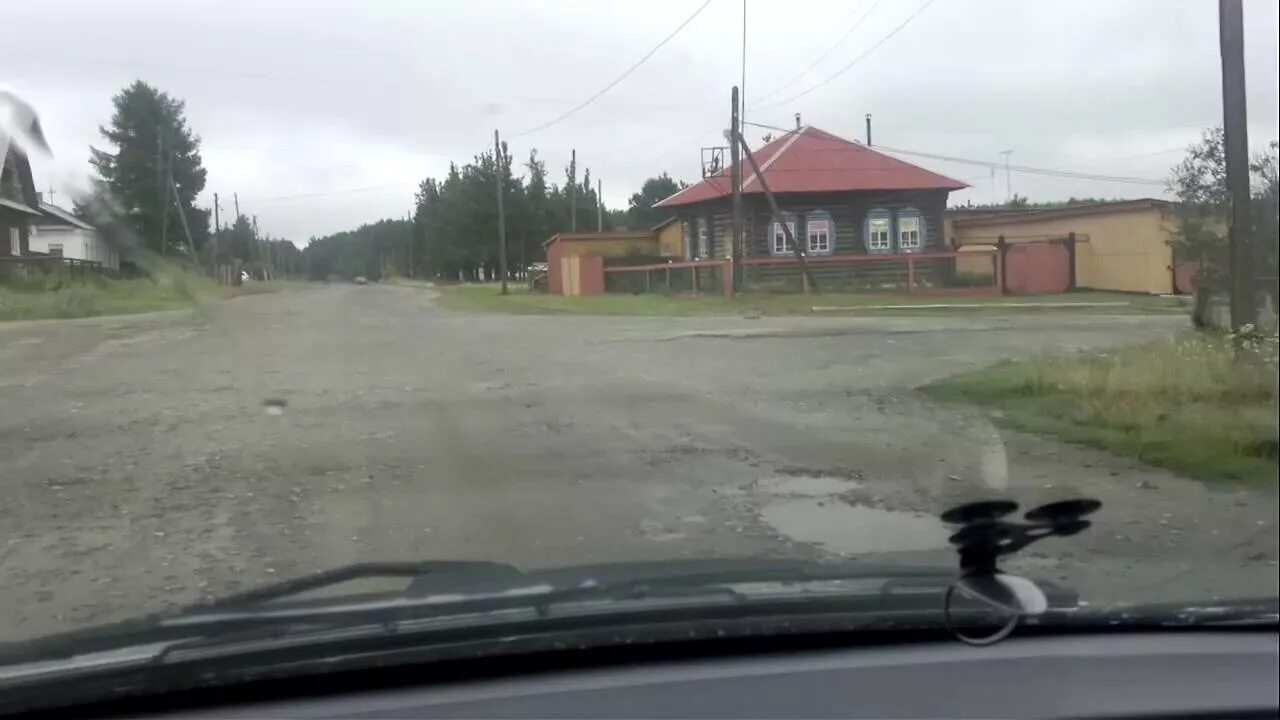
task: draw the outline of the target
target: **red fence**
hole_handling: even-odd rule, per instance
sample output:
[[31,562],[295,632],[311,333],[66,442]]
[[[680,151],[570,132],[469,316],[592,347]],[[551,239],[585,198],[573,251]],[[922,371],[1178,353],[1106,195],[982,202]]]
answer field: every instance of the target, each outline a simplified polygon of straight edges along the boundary
[[[903,292],[915,294],[960,295],[991,295],[1000,293],[1000,272],[996,250],[986,251],[869,255],[842,255],[807,257],[805,263],[819,290],[851,292]],[[803,291],[808,289],[798,261],[793,257],[760,257],[743,259],[743,287],[748,290]]]
[[606,292],[618,292],[641,293],[658,292],[666,294],[721,292],[727,299],[733,297],[733,266],[730,260],[702,260],[659,263],[640,265],[617,265],[604,267]]

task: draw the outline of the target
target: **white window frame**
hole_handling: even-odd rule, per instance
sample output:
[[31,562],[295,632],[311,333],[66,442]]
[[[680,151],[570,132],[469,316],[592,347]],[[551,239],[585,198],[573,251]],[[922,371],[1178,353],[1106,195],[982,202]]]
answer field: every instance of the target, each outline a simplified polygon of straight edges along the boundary
[[793,221],[786,221],[786,223],[772,223],[771,244],[771,254],[776,255],[790,255],[794,254],[794,249],[787,241],[787,235],[782,228],[784,224],[790,232],[791,237],[794,238],[796,234],[796,223]]
[[[806,225],[806,237],[808,253],[813,254],[828,254],[832,253],[831,236],[831,221],[825,218],[807,220]],[[815,242],[815,235],[821,238],[821,242]]]
[[710,253],[710,239],[709,224],[705,218],[698,218],[697,223],[696,249],[695,251],[696,255],[695,259],[703,259],[709,257]]
[[922,232],[923,222],[921,216],[913,214],[899,217],[898,224],[898,246],[900,251],[916,251],[922,248]]
[[10,226],[8,229],[9,233],[10,255],[16,257],[20,256],[21,252],[21,241],[19,229],[15,226]]
[[867,247],[869,251],[883,251],[888,252],[892,251],[892,221],[889,216],[873,217],[868,219],[868,236]]

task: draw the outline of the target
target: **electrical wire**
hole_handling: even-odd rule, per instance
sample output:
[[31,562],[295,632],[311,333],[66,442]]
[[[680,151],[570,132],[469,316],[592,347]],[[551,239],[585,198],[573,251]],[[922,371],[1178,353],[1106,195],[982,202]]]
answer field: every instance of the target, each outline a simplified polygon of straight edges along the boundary
[[[852,146],[846,141],[823,138],[810,138],[811,141],[830,144],[831,148],[825,152],[862,152],[868,149],[896,154],[921,157],[948,162],[979,166],[1000,170],[1006,169],[1016,172],[1074,179],[1157,186],[1165,186],[1165,181],[1156,179],[1100,174],[1050,168],[1016,165],[1006,165],[1001,162],[991,161],[896,148],[880,145],[870,148],[863,146]],[[753,126],[782,132],[786,134],[796,133],[796,129],[788,129],[777,126],[754,122],[749,124]]]
[[935,0],[927,0],[900,24],[856,58],[831,75],[814,85],[797,94],[776,102],[766,104],[761,107],[767,108],[790,103],[805,96],[829,83],[856,65],[894,36],[908,25],[935,2]]
[[777,93],[793,84],[831,55],[850,35],[860,27],[869,15],[880,5],[883,0],[879,0],[867,10],[821,55],[796,75],[781,85],[761,95],[757,99],[766,98]]
[[543,124],[527,130],[506,136],[509,139],[519,138],[545,129],[566,119],[587,106],[621,82],[640,67],[695,19],[709,6],[711,0],[706,0],[694,12],[662,40],[619,76],[581,103],[562,114]]

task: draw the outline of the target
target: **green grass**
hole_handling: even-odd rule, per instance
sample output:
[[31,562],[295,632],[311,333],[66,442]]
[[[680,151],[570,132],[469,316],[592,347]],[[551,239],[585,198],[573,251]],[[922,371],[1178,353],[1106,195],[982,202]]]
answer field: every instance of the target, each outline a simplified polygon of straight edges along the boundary
[[244,295],[279,291],[284,286],[280,283],[253,283],[236,287],[220,287],[205,278],[178,272],[164,272],[156,278],[118,280],[106,278],[93,278],[71,281],[64,279],[49,282],[43,285],[27,283],[18,288],[0,284],[0,321],[47,319],[64,319],[182,309],[207,301]]
[[[731,302],[718,295],[609,294],[585,297],[566,297],[533,292],[522,286],[511,284],[509,296],[499,295],[497,283],[438,284],[442,304],[453,309],[520,314],[579,314],[668,316],[745,315],[866,315],[936,313],[995,314],[1054,312],[1099,314],[1178,313],[1187,312],[1182,300],[1144,295],[1100,292],[1079,292],[1061,295],[1028,297],[951,297],[838,293],[810,294],[741,293]],[[1123,306],[1066,308],[1058,307],[987,307],[991,304],[1124,302]],[[949,304],[958,308],[876,308],[882,305],[930,305]],[[813,306],[851,308],[814,313]]]
[[1275,487],[1277,474],[1276,417],[1276,341],[1253,342],[1252,349],[1235,353],[1229,339],[1190,331],[1168,339],[1113,351],[1077,353],[1006,362],[986,369],[960,374],[921,389],[928,395],[942,401],[970,403],[999,410],[993,419],[1008,426],[1100,448],[1206,480],[1250,482]]

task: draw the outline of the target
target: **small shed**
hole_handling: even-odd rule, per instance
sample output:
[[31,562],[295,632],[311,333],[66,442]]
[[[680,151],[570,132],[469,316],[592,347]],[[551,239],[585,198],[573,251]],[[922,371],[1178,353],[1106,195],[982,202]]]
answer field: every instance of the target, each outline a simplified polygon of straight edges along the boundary
[[658,236],[654,231],[613,231],[585,233],[557,233],[544,243],[548,266],[548,290],[551,294],[568,295],[590,295],[604,293],[603,265],[605,259],[635,258],[650,259],[660,256]]

